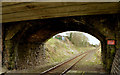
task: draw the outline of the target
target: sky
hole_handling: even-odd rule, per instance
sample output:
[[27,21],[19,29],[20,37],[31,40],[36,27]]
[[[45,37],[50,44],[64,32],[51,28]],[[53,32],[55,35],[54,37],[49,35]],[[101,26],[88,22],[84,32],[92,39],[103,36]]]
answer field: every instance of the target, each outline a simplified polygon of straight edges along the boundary
[[[87,37],[89,41],[87,41],[91,44],[95,45],[95,44],[99,45],[100,41],[95,37],[87,33],[81,32],[82,33]],[[76,31],[67,31],[69,32],[65,32],[57,34],[58,35],[62,35],[66,36],[66,33],[74,32]]]
[[85,33],[82,33],[89,39],[89,43],[95,45],[95,44],[99,45],[100,41],[95,37],[89,34]]

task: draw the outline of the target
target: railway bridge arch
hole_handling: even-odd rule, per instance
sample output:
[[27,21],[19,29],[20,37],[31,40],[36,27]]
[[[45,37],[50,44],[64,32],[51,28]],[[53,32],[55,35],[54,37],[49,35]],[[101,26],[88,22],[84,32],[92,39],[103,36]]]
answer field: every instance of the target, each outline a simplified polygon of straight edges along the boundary
[[[5,14],[3,17],[3,25],[2,29],[3,37],[3,62],[3,66],[10,70],[13,69],[19,69],[28,68],[33,66],[37,66],[39,64],[39,60],[43,60],[42,56],[42,52],[44,48],[44,42],[45,42],[50,38],[56,34],[61,32],[68,31],[80,31],[88,33],[94,36],[100,40],[101,41],[102,49],[102,60],[104,64],[105,69],[110,72],[110,71],[114,73],[116,72],[118,73],[120,69],[118,70],[115,63],[119,64],[119,57],[118,59],[120,46],[119,40],[120,42],[120,35],[119,37],[120,31],[120,20],[118,10],[116,9],[117,10],[116,12],[112,12],[108,14],[106,12],[108,12],[109,11],[104,12],[104,14],[102,11],[98,11],[102,13],[96,13],[98,12],[97,10],[95,14],[93,10],[93,12],[92,14],[84,15],[78,15],[78,13],[76,12],[67,12],[69,13],[73,13],[73,15],[69,14],[65,14],[67,15],[63,17],[64,13],[60,16],[54,17],[57,15],[55,15],[52,17],[46,18],[46,16],[51,16],[49,15],[44,15],[45,18],[43,18],[39,19],[34,17],[31,19],[31,16],[29,20],[28,17],[23,17],[23,21],[21,18],[14,17],[13,15],[14,21],[13,19],[7,20],[8,18],[4,17],[6,16],[7,15],[12,18],[12,17],[11,15]],[[111,39],[116,41],[116,44],[114,45],[107,45],[107,40],[109,40]],[[35,6],[31,6],[31,7],[27,5],[26,7],[30,9],[30,10],[36,8]],[[83,4],[80,5],[88,5],[83,3]],[[83,13],[87,13],[89,12],[84,12],[83,10]],[[58,9],[58,10],[62,10],[63,11],[62,9]],[[4,15],[4,11],[3,10],[3,15]],[[107,10],[106,8],[104,11]],[[65,7],[67,5],[66,3]],[[8,8],[4,9],[7,10],[7,9]],[[61,13],[60,11],[59,15]],[[45,10],[48,11],[50,10]],[[18,12],[20,11],[15,11]],[[32,53],[33,55],[30,54]]]

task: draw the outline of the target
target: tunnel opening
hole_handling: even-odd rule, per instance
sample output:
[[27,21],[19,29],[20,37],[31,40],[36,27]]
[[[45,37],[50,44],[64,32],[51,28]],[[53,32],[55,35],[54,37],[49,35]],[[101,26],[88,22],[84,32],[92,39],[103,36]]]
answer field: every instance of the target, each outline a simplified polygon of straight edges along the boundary
[[[94,52],[93,55],[88,55],[90,56],[86,57],[90,59],[86,59],[82,61],[79,62],[80,63],[76,65],[78,66],[76,69],[76,66],[71,70],[67,73],[81,73],[85,72],[88,73],[105,72],[105,70],[103,68],[103,64],[101,50],[101,44],[99,40],[91,35],[83,32],[77,31],[65,31],[67,32],[59,33],[57,34],[48,39],[43,43],[42,44],[37,43],[32,46],[32,45],[28,43],[28,44],[25,43],[29,48],[31,51],[25,51],[25,53],[28,53],[23,55],[29,55],[33,57],[28,58],[29,56],[26,58],[23,56],[18,56],[23,59],[24,57],[24,60],[22,62],[27,59],[27,63],[26,65],[30,66],[36,64],[35,62],[39,61],[39,65],[33,69],[29,69],[28,71],[21,70],[18,72],[29,73],[27,72],[34,73],[38,73],[43,72],[49,69],[50,68],[54,67],[55,65],[59,65],[61,63],[69,60],[69,59],[74,57],[85,52],[92,51],[90,50],[95,50],[95,54]],[[19,45],[18,49],[19,47],[20,49],[23,45]],[[22,53],[18,55],[22,55],[23,51],[21,52],[18,53]],[[30,62],[35,61],[34,63],[30,63]],[[27,47],[24,45],[23,49],[24,48]],[[36,52],[33,51],[33,53],[32,50],[36,50]],[[22,68],[25,69],[27,68]],[[20,64],[19,62],[18,64]],[[35,60],[32,60],[33,59]],[[40,60],[37,60],[38,59]],[[82,65],[81,63],[82,62]]]
[[[103,19],[104,18],[100,16],[100,18],[96,17],[97,16],[92,16],[93,19],[91,19],[91,16],[75,16],[71,17],[67,17],[55,18],[38,20],[28,21],[8,23],[4,24],[3,31],[3,32],[5,35],[3,36],[4,44],[3,60],[3,64],[7,69],[12,70],[14,69],[19,70],[32,68],[41,64],[41,65],[45,63],[38,60],[39,59],[43,61],[46,59],[41,57],[44,56],[44,54],[42,54],[45,48],[44,47],[44,43],[53,36],[59,33],[67,31],[80,31],[88,33],[94,36],[100,40],[101,42],[101,47],[102,59],[104,67],[110,72],[113,58],[115,56],[113,56],[115,52],[114,47],[115,46],[108,46],[106,42],[108,37],[107,33],[110,33],[109,29],[107,29],[107,25],[105,29],[104,27],[104,23],[98,21]],[[38,56],[41,55],[43,55],[42,56]],[[112,38],[112,33],[111,36]],[[112,51],[113,53],[111,53]]]
[[[85,60],[84,58],[80,60],[72,67],[68,73],[84,73],[82,72],[90,73],[94,73],[92,74],[96,73],[105,72],[105,69],[103,67],[103,63],[101,53],[101,44],[99,40],[91,35],[83,32],[75,31],[65,31],[67,32],[63,32],[55,35],[51,38],[45,42],[45,46],[46,50],[45,53],[47,54],[44,54],[47,62],[52,64],[59,64],[69,60],[70,59],[78,55],[86,52],[93,51],[89,53],[91,53],[91,55],[85,56]],[[66,68],[68,68],[67,66],[66,64]],[[56,71],[56,73],[58,72],[60,71]],[[64,70],[64,67],[63,68]]]

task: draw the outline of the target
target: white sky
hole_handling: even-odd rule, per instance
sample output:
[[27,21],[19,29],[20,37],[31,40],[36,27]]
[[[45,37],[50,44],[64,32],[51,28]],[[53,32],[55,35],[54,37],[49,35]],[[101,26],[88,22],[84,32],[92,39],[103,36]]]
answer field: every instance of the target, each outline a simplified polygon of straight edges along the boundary
[[89,34],[85,33],[82,33],[89,39],[89,43],[94,45],[97,44],[97,46],[100,42],[97,38]]
[[[87,33],[81,32],[82,33],[88,38],[90,44],[94,44],[93,45],[97,44],[97,46],[100,42],[97,38]],[[57,34],[58,35],[62,35],[66,36],[66,33],[74,32],[76,31],[67,31],[69,32],[65,32]]]

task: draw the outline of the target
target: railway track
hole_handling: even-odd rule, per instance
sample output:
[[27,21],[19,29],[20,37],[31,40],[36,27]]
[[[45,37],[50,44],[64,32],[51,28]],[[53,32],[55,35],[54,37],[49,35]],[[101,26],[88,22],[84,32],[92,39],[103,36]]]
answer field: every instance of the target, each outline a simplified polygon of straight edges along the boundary
[[80,60],[84,58],[89,52],[93,51],[92,49],[91,51],[85,52],[74,57],[66,61],[51,68],[41,73],[40,75],[52,75],[50,74],[55,75],[64,75],[74,66],[79,62],[80,62]]

